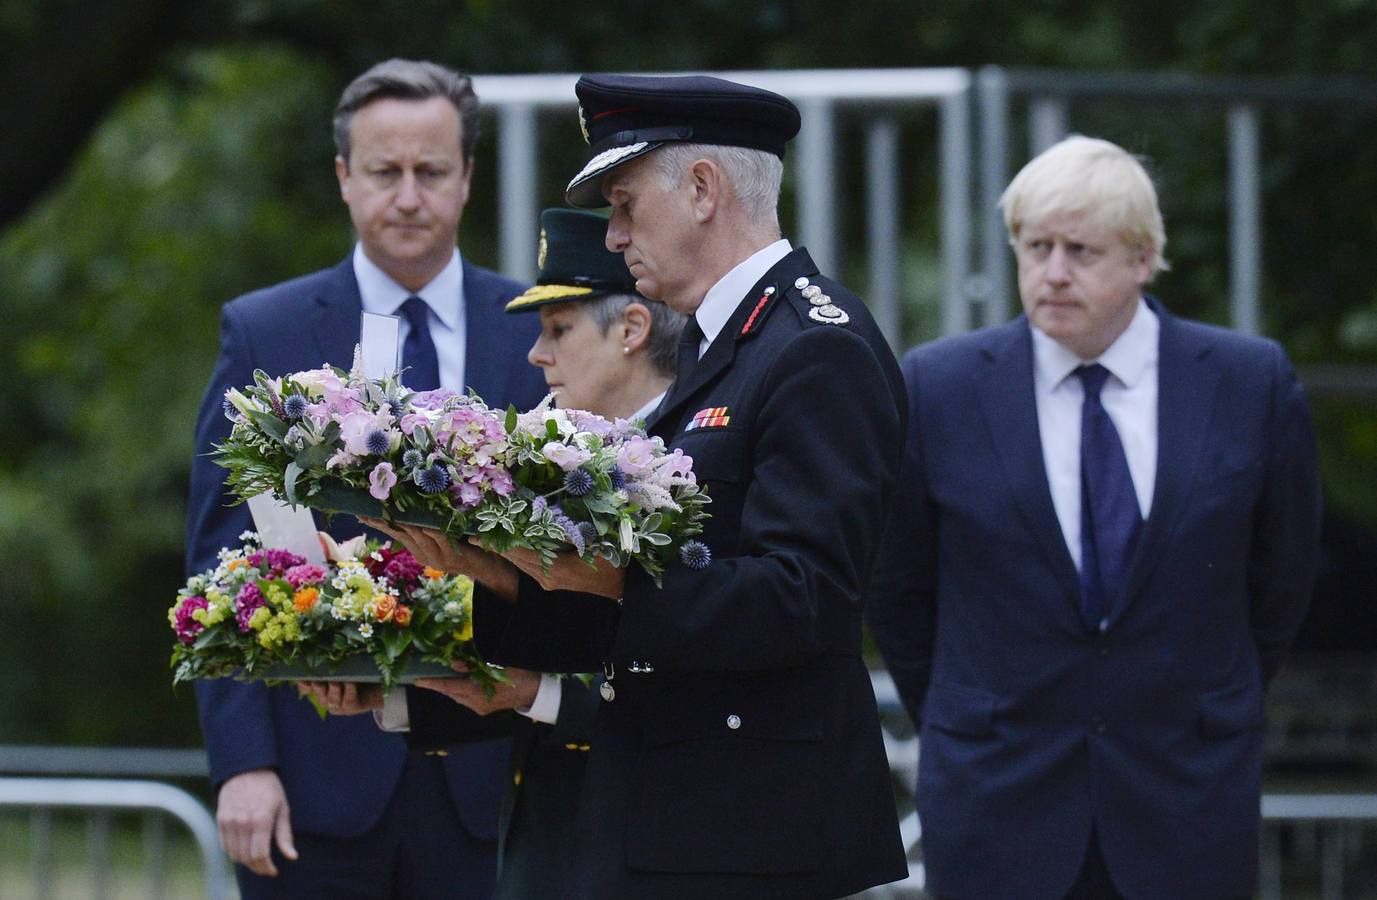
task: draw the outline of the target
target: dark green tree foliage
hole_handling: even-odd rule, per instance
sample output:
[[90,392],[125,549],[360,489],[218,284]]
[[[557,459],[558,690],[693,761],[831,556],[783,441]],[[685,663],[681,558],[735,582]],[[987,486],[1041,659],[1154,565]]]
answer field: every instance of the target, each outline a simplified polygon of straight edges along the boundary
[[[181,580],[186,477],[195,411],[216,353],[218,305],[241,292],[331,264],[353,241],[331,171],[330,110],[347,79],[388,55],[426,57],[478,73],[1005,65],[1223,75],[1329,75],[1374,78],[1377,14],[1367,0],[1129,4],[1124,2],[956,3],[691,0],[668,7],[626,0],[552,5],[532,0],[386,3],[351,0],[91,0],[12,0],[0,6],[0,264],[0,356],[5,365],[0,434],[0,612],[9,649],[0,663],[0,743],[194,744],[199,740],[190,693],[170,690],[165,612]],[[1267,109],[1264,120],[1266,325],[1300,363],[1377,363],[1377,113],[1363,108]],[[1227,238],[1224,124],[1220,110],[1158,104],[1088,103],[1071,108],[1072,127],[1104,135],[1156,160],[1175,268],[1155,286],[1181,313],[1227,320]],[[922,110],[902,114],[906,333],[911,342],[935,335],[940,287],[936,238],[935,116]],[[1368,400],[1316,403],[1330,504],[1370,524],[1377,523],[1377,422]],[[847,278],[864,288],[863,113],[839,118],[840,250]],[[485,139],[461,236],[468,255],[494,265],[496,152]],[[553,204],[585,151],[568,119],[542,118],[542,204]],[[784,220],[792,220],[792,189],[786,182]]]

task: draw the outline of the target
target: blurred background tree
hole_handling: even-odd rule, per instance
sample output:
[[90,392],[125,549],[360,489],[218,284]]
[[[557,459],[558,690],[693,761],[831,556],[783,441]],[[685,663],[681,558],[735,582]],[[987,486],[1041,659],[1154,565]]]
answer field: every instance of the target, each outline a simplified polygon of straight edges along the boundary
[[[0,660],[0,743],[195,745],[200,742],[190,691],[173,695],[166,668],[170,637],[162,615],[181,581],[186,479],[195,411],[216,354],[219,304],[247,290],[320,268],[342,258],[353,240],[333,179],[329,119],[337,94],[354,75],[389,55],[429,58],[474,73],[1009,65],[1198,74],[1374,77],[1377,13],[1366,0],[1162,2],[1151,10],[1127,2],[836,3],[685,0],[672,8],[618,0],[591,5],[488,1],[380,3],[357,0],[7,0],[0,13],[0,274],[0,358],[8,362],[0,409],[0,604],[9,650]],[[1377,364],[1377,118],[1368,110],[1271,115],[1265,133],[1266,332],[1282,340],[1297,361]],[[1218,115],[1159,107],[1140,110],[1107,105],[1075,110],[1072,126],[1109,137],[1154,158],[1162,180],[1174,270],[1156,286],[1176,310],[1219,322],[1226,316],[1225,150]],[[1377,419],[1370,399],[1317,403],[1328,497],[1354,547],[1370,546],[1377,520]],[[905,238],[909,342],[935,335],[936,200],[914,175],[934,162],[929,148],[907,159],[903,216],[920,234]],[[481,264],[495,265],[494,150],[486,140],[461,238],[465,252]],[[863,212],[853,200],[839,223],[843,249],[864,240]],[[584,148],[569,129],[542,138],[575,165]],[[552,174],[544,203],[559,203],[560,171]],[[1341,621],[1359,647],[1375,635]],[[931,120],[905,122],[906,133],[931,133]]]

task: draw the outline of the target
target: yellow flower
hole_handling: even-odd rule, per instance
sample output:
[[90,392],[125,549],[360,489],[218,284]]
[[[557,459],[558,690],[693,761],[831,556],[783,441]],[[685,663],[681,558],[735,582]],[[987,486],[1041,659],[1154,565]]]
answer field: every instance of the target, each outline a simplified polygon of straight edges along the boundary
[[471,641],[473,634],[473,630],[472,619],[467,619],[462,627],[453,631],[451,636],[458,641]]
[[267,606],[261,606],[253,612],[248,621],[250,629],[261,632],[272,618],[272,614]]
[[441,579],[445,577],[447,573],[429,566],[425,566],[423,570],[423,576],[428,579]]

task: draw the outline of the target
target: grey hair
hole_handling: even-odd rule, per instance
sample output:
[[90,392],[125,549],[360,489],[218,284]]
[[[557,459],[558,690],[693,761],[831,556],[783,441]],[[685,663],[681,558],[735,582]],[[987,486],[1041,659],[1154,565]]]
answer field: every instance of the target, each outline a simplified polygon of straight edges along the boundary
[[676,370],[678,341],[686,320],[686,316],[671,309],[664,302],[650,300],[637,294],[615,293],[582,303],[603,336],[631,303],[640,303],[650,311],[651,324],[647,350],[649,360],[660,374],[673,378]]
[[730,182],[737,200],[753,222],[778,227],[777,206],[783,171],[783,162],[779,157],[766,151],[733,146],[670,142],[657,149],[654,155],[654,166],[668,188],[678,184],[685,170],[697,159],[706,158],[718,164]]
[[336,106],[333,122],[333,134],[338,154],[348,167],[351,148],[351,125],[354,114],[370,103],[382,99],[425,100],[435,97],[443,97],[452,103],[460,117],[461,133],[461,152],[466,163],[472,160],[479,131],[479,102],[470,78],[432,62],[393,58],[374,66],[353,80],[344,90]]

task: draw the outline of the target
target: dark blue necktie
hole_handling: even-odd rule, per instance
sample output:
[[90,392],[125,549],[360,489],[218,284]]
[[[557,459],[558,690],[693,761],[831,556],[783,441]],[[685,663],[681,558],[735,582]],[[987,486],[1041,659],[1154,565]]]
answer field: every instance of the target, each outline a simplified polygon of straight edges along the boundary
[[440,387],[439,364],[436,350],[429,327],[427,304],[418,296],[411,296],[401,305],[400,312],[409,323],[409,332],[402,349],[402,364],[405,370],[402,376],[402,383],[411,391],[428,391]]
[[1107,628],[1112,603],[1123,586],[1123,579],[1142,525],[1142,520],[1131,474],[1119,435],[1101,402],[1101,391],[1110,372],[1102,366],[1095,364],[1078,368],[1075,373],[1082,381],[1084,392],[1081,421],[1081,538],[1082,560],[1080,579],[1082,591],[1082,614],[1088,629],[1102,631]]

